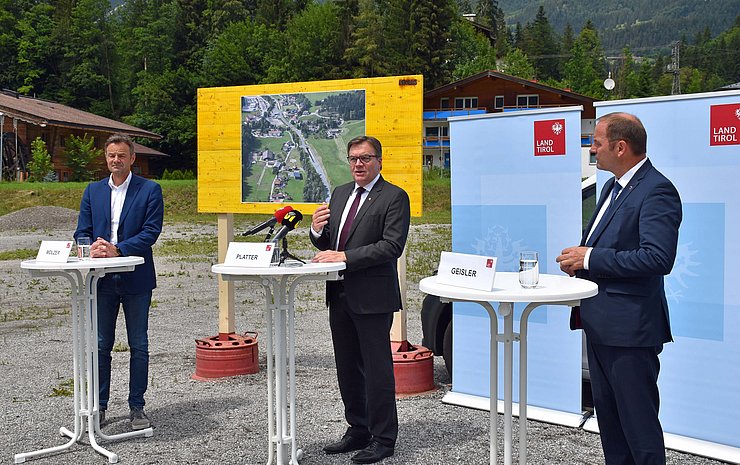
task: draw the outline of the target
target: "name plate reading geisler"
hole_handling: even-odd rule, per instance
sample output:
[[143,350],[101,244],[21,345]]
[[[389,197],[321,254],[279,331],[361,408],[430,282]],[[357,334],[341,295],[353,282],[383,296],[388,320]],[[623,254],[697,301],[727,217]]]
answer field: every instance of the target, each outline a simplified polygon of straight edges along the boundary
[[231,242],[228,247],[224,263],[224,265],[229,266],[258,267],[269,267],[272,260],[273,254],[276,247],[274,243],[259,243],[237,242]]
[[460,287],[485,291],[492,291],[495,277],[495,272],[497,257],[492,257],[443,251],[441,254],[437,278],[437,282],[443,284]]

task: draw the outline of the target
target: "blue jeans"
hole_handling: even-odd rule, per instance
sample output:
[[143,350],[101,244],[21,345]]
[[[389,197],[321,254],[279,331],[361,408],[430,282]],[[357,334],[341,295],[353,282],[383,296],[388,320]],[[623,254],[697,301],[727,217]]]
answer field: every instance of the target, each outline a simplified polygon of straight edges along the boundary
[[100,409],[106,409],[109,402],[111,370],[111,354],[115,341],[116,322],[120,306],[123,306],[127,335],[127,339],[130,351],[129,395],[128,399],[129,407],[143,408],[145,404],[144,395],[147,389],[148,381],[149,354],[148,347],[148,317],[152,294],[152,290],[136,294],[125,294],[124,285],[125,273],[107,275],[98,282],[97,305],[98,323],[99,391]]

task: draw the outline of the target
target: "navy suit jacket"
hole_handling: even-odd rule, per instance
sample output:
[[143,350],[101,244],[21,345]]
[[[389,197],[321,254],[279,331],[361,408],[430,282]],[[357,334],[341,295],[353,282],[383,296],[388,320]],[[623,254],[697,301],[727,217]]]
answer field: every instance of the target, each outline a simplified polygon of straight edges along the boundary
[[589,260],[589,270],[580,270],[576,276],[598,283],[599,292],[596,296],[582,301],[580,315],[583,328],[590,342],[609,346],[638,347],[656,346],[672,340],[667,303],[664,290],[664,276],[670,273],[675,260],[682,209],[679,195],[672,183],[647,161],[635,174],[603,217],[586,243],[586,238],[601,207],[615,182],[614,178],[605,184],[594,214],[584,232],[581,245],[593,247]]
[[[349,305],[353,312],[363,314],[394,312],[402,308],[401,297],[397,271],[397,260],[404,250],[410,223],[410,204],[408,195],[404,190],[386,181],[380,176],[355,216],[345,247],[346,265],[343,284]],[[352,182],[337,187],[332,194],[329,205],[331,214],[327,225],[323,228],[321,236],[317,238],[309,234],[314,245],[320,250],[335,249],[340,232],[339,227],[343,210],[356,185]],[[327,286],[333,286],[333,282],[327,282]]]
[[[161,185],[136,175],[132,175],[121,213],[117,235],[119,249],[124,256],[140,256],[144,258],[144,264],[137,266],[134,271],[124,275],[125,291],[128,295],[150,291],[156,287],[156,277],[152,253],[152,247],[162,230],[164,206]],[[74,237],[89,236],[94,242],[98,236],[110,242],[111,236],[111,190],[108,184],[109,176],[99,181],[91,183],[87,186],[82,197],[77,227]]]

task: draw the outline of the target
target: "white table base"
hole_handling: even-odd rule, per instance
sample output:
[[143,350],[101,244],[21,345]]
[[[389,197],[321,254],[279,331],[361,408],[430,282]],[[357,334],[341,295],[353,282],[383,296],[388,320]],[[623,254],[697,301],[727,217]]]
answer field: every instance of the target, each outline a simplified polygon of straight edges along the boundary
[[80,441],[87,432],[90,445],[94,450],[108,458],[109,463],[117,463],[119,459],[118,455],[101,446],[97,441],[97,436],[106,441],[113,441],[142,436],[149,437],[153,435],[153,428],[112,435],[107,435],[100,430],[99,417],[100,408],[99,402],[98,355],[97,320],[97,284],[99,279],[107,273],[132,271],[134,266],[116,267],[117,268],[91,269],[85,276],[79,269],[63,270],[50,270],[28,269],[32,277],[48,277],[57,276],[66,278],[70,281],[72,292],[72,336],[73,356],[74,408],[73,431],[61,426],[60,436],[71,438],[65,444],[35,451],[15,454],[14,459],[16,464],[25,462],[29,458],[59,452],[67,449]]
[[[497,432],[498,376],[498,342],[504,343],[504,444],[503,457],[505,465],[512,465],[513,435],[512,431],[513,401],[513,342],[520,342],[519,399],[519,465],[526,465],[527,434],[526,430],[527,410],[527,333],[528,319],[533,310],[542,305],[554,305],[575,306],[580,304],[580,298],[595,295],[597,291],[595,284],[589,283],[587,288],[570,291],[568,296],[561,294],[560,300],[551,294],[546,297],[536,295],[535,291],[516,289],[512,291],[502,290],[501,294],[470,291],[449,286],[443,291],[439,288],[434,288],[432,278],[424,278],[420,284],[420,290],[439,296],[443,302],[467,302],[476,303],[485,308],[489,315],[490,323],[490,360],[489,373],[490,377],[489,416],[490,464],[496,464],[498,459]],[[521,315],[519,332],[514,332],[514,317],[513,306],[514,302],[524,302],[537,299],[527,304]],[[503,317],[503,332],[498,331],[498,316]],[[476,295],[490,297],[490,300],[479,300]],[[490,302],[499,302],[498,312]],[[511,277],[515,273],[499,273]],[[575,279],[562,276],[556,279]],[[547,275],[540,275],[541,283]],[[463,298],[465,294],[471,295]]]
[[[265,293],[265,314],[267,326],[266,345],[267,354],[268,446],[268,456],[267,465],[298,465],[303,456],[303,451],[297,446],[296,431],[296,390],[295,367],[295,314],[294,310],[295,290],[298,285],[309,280],[323,281],[337,279],[337,272],[317,274],[297,274],[302,268],[283,268],[284,274],[276,273],[260,275],[234,274],[227,274],[222,271],[228,268],[215,265],[211,270],[222,275],[222,279],[229,281],[255,281],[263,286]],[[291,269],[297,273],[290,274]],[[279,269],[275,267],[268,270]]]

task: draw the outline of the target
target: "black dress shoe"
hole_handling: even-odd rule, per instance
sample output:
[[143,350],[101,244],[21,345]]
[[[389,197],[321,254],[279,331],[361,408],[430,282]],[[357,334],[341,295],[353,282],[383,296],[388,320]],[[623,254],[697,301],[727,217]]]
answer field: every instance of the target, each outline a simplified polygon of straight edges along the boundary
[[394,448],[392,447],[385,446],[373,440],[368,446],[354,455],[351,459],[353,463],[366,464],[370,464],[375,463],[394,454]]
[[326,454],[336,454],[349,452],[364,449],[370,444],[370,439],[366,438],[365,439],[352,436],[346,433],[341,440],[324,446],[323,449]]

